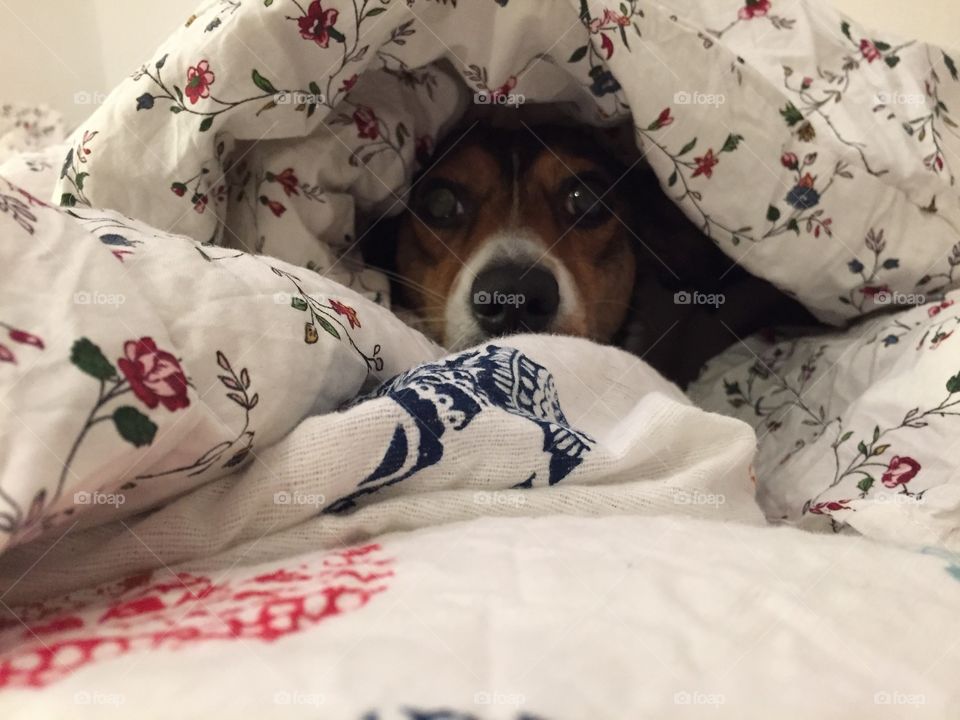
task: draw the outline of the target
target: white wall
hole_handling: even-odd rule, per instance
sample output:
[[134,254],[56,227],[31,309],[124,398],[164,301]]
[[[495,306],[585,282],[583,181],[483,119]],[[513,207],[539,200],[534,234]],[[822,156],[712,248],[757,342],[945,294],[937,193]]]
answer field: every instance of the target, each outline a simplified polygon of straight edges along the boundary
[[61,111],[69,128],[82,121],[117,83],[136,69],[173,30],[187,19],[200,0],[0,0],[0,65],[4,70],[0,77],[0,101],[43,103]]
[[[5,71],[0,75],[0,101],[42,102],[61,110],[69,127],[77,124],[93,110],[92,102],[102,99],[108,91],[146,59],[170,32],[188,17],[200,0],[0,0],[0,60]],[[832,0],[838,7],[866,25],[960,48],[960,0]],[[787,5],[796,0],[775,0],[775,4]]]
[[841,10],[867,26],[882,30],[893,31],[903,37],[920,39],[947,47],[960,48],[960,2],[956,0],[833,0],[834,4]]

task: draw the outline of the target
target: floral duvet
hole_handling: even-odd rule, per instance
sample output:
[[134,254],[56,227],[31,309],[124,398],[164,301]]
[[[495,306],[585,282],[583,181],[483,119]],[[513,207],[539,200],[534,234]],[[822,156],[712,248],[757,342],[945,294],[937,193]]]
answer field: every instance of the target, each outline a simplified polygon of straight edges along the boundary
[[[64,144],[17,154],[0,167],[0,689],[7,715],[99,714],[109,704],[137,716],[234,714],[360,718],[428,718],[731,717],[885,716],[956,717],[959,487],[954,459],[960,419],[960,309],[954,272],[960,261],[960,214],[954,169],[960,158],[958,53],[872,32],[816,3],[773,0],[670,1],[216,0],[198,9]],[[356,217],[398,212],[410,176],[469,105],[551,101],[578,121],[608,126],[632,119],[638,144],[673,200],[732,258],[794,295],[836,330],[810,337],[782,332],[741,340],[711,362],[686,396],[627,353],[572,338],[519,335],[450,356],[390,312],[388,283],[359,259]],[[230,678],[211,670],[233,662]]]

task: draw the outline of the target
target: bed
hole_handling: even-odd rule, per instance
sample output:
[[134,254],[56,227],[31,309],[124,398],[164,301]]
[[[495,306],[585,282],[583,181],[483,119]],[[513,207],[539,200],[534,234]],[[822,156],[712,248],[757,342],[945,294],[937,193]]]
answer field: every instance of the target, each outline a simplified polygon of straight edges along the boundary
[[[0,418],[0,704],[7,716],[263,716],[425,720],[686,717],[957,717],[960,488],[955,462],[960,384],[955,269],[960,263],[960,210],[954,172],[960,150],[960,75],[951,50],[873,33],[819,3],[772,0],[541,1],[217,0],[205,4],[66,139],[53,117],[11,109],[0,140]],[[387,279],[362,263],[356,217],[397,213],[411,177],[471,104],[539,103],[577,121],[607,127],[632,121],[638,146],[670,196],[723,252],[799,300],[833,330],[812,336],[778,331],[736,341],[684,394],[631,354],[572,337],[516,335],[451,355],[392,313]]]

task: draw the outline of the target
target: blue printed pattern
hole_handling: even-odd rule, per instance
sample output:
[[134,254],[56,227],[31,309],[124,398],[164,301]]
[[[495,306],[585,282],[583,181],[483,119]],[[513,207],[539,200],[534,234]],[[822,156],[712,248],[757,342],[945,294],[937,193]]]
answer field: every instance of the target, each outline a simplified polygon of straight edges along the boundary
[[[421,365],[397,376],[364,400],[387,397],[396,402],[410,416],[396,425],[392,438],[380,464],[353,492],[336,500],[324,510],[329,513],[343,512],[354,507],[358,498],[407,479],[425,468],[435,465],[443,458],[445,432],[463,430],[483,411],[494,408],[528,420],[539,426],[543,433],[543,451],[549,454],[548,484],[552,485],[562,480],[580,464],[594,441],[590,437],[570,426],[561,408],[553,378],[548,370],[513,348],[488,345],[481,349],[465,352],[442,362]],[[532,488],[536,473],[528,471],[519,475],[527,480],[515,483],[512,487]]]

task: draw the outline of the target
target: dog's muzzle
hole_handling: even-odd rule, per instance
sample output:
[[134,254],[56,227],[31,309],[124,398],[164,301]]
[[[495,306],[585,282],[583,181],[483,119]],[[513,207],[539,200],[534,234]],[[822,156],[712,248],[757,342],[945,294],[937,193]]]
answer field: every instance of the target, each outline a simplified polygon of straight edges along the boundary
[[482,270],[474,280],[471,290],[471,311],[478,325],[489,337],[524,332],[540,332],[546,330],[555,319],[560,303],[559,285],[554,274],[542,266],[524,266],[511,263],[495,265]]

